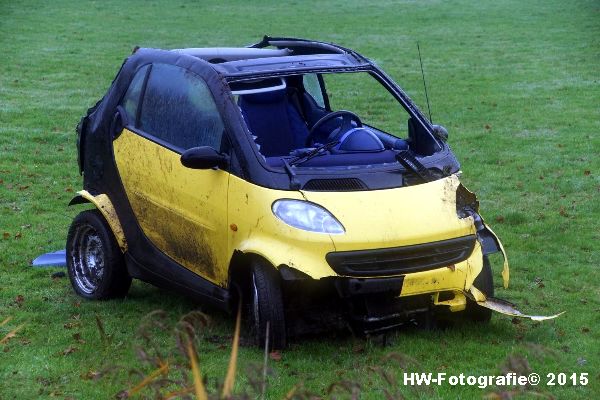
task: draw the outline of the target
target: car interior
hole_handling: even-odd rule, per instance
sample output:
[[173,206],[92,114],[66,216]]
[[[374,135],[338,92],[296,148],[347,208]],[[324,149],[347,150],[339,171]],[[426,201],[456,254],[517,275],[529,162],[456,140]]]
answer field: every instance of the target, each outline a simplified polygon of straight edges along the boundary
[[324,167],[396,163],[395,150],[409,149],[408,140],[401,139],[362,123],[360,117],[349,110],[331,110],[326,104],[320,105],[305,87],[302,74],[282,78],[271,78],[259,80],[232,82],[230,85],[244,120],[260,152],[269,166],[280,167],[287,163],[307,167]]

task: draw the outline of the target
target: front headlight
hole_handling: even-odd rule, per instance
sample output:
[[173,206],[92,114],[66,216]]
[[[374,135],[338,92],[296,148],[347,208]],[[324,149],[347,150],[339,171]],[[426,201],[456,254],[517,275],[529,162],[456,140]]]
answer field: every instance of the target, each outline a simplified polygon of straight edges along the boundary
[[345,232],[344,228],[338,220],[330,213],[325,209],[313,203],[306,201],[286,199],[274,201],[272,208],[273,214],[287,224],[296,228],[313,232],[333,234],[342,234]]

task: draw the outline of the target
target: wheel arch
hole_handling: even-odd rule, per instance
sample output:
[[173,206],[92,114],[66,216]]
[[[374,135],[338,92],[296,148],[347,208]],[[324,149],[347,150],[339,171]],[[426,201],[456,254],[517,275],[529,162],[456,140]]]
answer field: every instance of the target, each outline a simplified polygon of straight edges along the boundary
[[[240,284],[250,282],[252,270],[251,265],[257,262],[270,266],[280,279],[284,280],[284,270],[291,269],[286,265],[275,265],[267,257],[255,252],[244,252],[239,250],[235,250],[230,261],[228,276],[228,285],[231,296],[231,309],[236,309],[240,294],[242,295],[242,299],[246,299],[248,294],[246,293],[250,286]],[[299,270],[297,274],[302,274]]]
[[127,251],[128,247],[127,241],[125,237],[123,229],[114,207],[108,196],[104,194],[93,195],[86,190],[77,191],[77,196],[73,197],[69,203],[68,206],[87,203],[93,204],[101,213],[110,227],[113,234],[123,254]]

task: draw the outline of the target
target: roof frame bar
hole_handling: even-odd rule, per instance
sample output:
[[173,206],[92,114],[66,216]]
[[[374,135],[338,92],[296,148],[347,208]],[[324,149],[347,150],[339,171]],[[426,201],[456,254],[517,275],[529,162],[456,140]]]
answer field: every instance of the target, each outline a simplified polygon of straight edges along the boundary
[[264,48],[269,46],[273,46],[279,49],[288,48],[294,51],[303,54],[347,54],[352,56],[358,61],[362,63],[369,63],[369,60],[358,53],[350,49],[332,43],[303,39],[298,38],[276,37],[272,37],[265,35],[261,41],[257,43],[247,46],[250,48]]

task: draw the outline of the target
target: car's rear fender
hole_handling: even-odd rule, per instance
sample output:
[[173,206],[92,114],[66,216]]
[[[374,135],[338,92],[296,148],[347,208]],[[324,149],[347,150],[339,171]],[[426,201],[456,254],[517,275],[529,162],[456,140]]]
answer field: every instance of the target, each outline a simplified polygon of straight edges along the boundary
[[69,206],[78,204],[89,203],[93,204],[103,215],[109,225],[122,252],[125,253],[128,247],[122,226],[112,203],[106,194],[93,195],[86,190],[77,191],[78,195],[69,202]]

